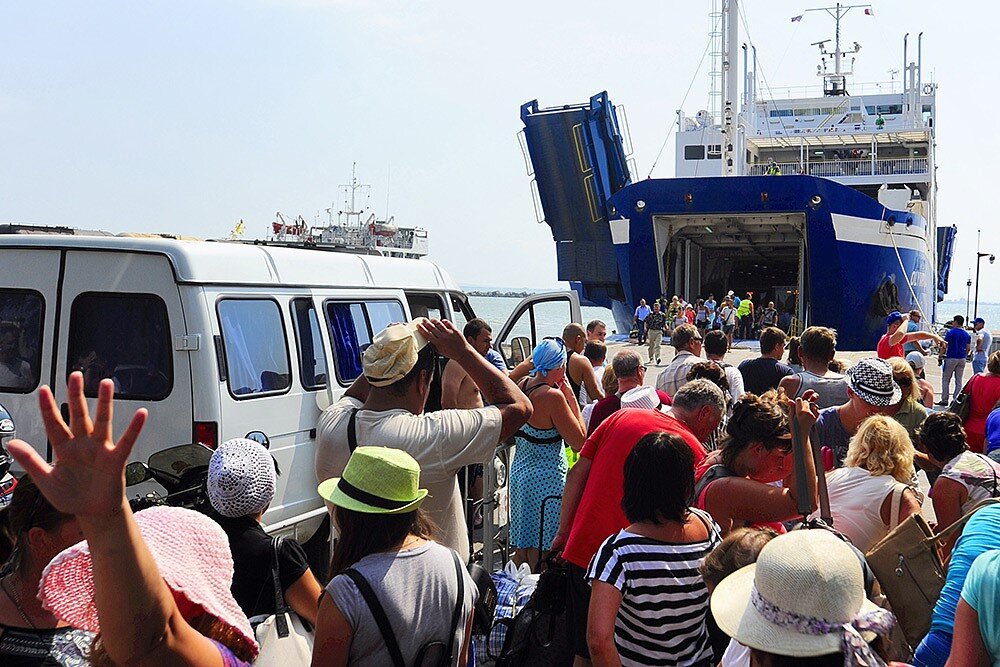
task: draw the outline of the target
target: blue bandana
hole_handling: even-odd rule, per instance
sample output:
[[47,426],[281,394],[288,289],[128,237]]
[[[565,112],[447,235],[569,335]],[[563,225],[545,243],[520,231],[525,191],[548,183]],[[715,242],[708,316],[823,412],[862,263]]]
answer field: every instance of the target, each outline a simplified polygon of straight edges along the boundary
[[540,373],[542,377],[546,377],[549,371],[559,368],[565,365],[566,361],[566,349],[562,340],[558,339],[547,339],[540,342],[534,349],[532,355],[532,361],[535,369],[530,373],[533,375]]

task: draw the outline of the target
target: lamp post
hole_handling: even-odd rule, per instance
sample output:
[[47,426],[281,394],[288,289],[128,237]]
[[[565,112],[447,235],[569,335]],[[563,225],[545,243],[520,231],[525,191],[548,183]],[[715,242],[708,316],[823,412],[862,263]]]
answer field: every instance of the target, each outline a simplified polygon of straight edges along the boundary
[[992,264],[995,262],[995,254],[979,252],[979,241],[981,237],[981,230],[977,230],[977,261],[975,287],[975,295],[973,313],[973,318],[978,317],[978,297],[979,285],[980,265],[982,258],[989,257],[989,263]]
[[971,270],[970,275],[967,280],[967,288],[966,311],[966,320],[968,323],[969,319],[971,302],[971,289],[973,282],[971,276]]

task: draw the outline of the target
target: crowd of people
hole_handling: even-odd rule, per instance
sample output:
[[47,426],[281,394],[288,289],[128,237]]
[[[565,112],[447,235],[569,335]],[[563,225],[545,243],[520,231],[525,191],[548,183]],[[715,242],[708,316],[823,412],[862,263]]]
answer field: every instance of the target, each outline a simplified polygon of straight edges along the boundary
[[694,325],[703,335],[712,330],[722,331],[726,336],[731,347],[736,339],[753,339],[763,328],[776,327],[791,335],[796,323],[793,301],[779,311],[774,301],[764,301],[748,290],[743,298],[730,291],[718,302],[714,294],[689,302],[676,295],[669,299],[665,296],[654,299],[651,306],[641,298],[634,314],[634,334],[639,344],[648,344],[650,362],[661,363],[659,346],[664,337],[671,337],[676,328],[686,324]]
[[[65,416],[47,386],[39,391],[41,417],[55,458],[48,464],[27,442],[11,441],[10,451],[27,473],[0,517],[8,545],[0,588],[0,664],[237,667],[252,664],[261,649],[254,628],[287,605],[312,639],[312,665],[469,665],[478,588],[468,572],[470,518],[457,475],[491,460],[499,444],[511,441],[509,541],[516,561],[538,572],[557,559],[566,564],[565,638],[577,665],[878,665],[903,656],[919,666],[999,664],[1000,658],[1000,504],[980,509],[983,500],[1000,497],[1000,351],[961,390],[970,404],[966,414],[928,410],[928,385],[921,383],[925,351],[903,349],[922,340],[891,315],[880,354],[847,367],[836,358],[836,331],[813,325],[791,344],[771,304],[760,312],[760,354],[735,366],[726,362],[736,317],[757,323],[749,298],[736,303],[700,302],[669,330],[674,354],[651,387],[646,364],[659,362],[661,326],[688,306],[654,303],[639,321],[651,324],[647,362],[633,346],[608,355],[603,322],[569,323],[560,338],[539,340],[530,357],[509,372],[492,348],[489,324],[473,319],[461,331],[447,321],[421,319],[379,331],[362,355],[362,373],[316,424],[316,494],[326,503],[337,535],[328,571],[312,571],[301,545],[268,537],[260,521],[273,500],[280,475],[268,450],[249,439],[228,440],[213,451],[206,486],[211,512],[160,506],[133,513],[124,493],[124,467],[148,417],[139,409],[123,434],[112,435],[114,382],[102,380],[93,414],[88,410],[82,373],[69,375]],[[940,546],[948,575],[925,636],[909,655],[893,633],[894,615],[880,605],[857,559],[904,522],[925,510],[917,469],[927,474],[936,525],[942,529],[978,508],[969,522]],[[825,491],[834,530],[798,530],[818,518]],[[443,362],[442,410],[425,412],[428,397]]]

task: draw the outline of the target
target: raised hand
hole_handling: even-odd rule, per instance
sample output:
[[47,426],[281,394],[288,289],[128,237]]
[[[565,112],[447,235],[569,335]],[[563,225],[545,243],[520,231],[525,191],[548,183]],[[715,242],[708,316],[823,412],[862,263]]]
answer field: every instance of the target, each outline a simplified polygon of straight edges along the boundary
[[790,418],[798,421],[803,433],[808,434],[813,425],[817,420],[819,415],[818,400],[818,393],[813,390],[807,390],[802,397],[790,401]]
[[112,429],[114,382],[108,378],[100,382],[95,420],[91,420],[84,394],[83,373],[73,372],[67,382],[70,422],[68,426],[61,416],[50,388],[44,385],[39,392],[39,404],[47,436],[55,456],[52,466],[42,459],[31,445],[21,440],[9,442],[9,451],[32,478],[49,502],[60,511],[81,517],[99,517],[109,515],[121,510],[124,500],[124,467],[147,417],[146,409],[138,409],[125,432],[117,442],[113,440]]
[[417,326],[420,332],[439,353],[450,359],[456,359],[472,349],[462,333],[448,320],[423,319]]

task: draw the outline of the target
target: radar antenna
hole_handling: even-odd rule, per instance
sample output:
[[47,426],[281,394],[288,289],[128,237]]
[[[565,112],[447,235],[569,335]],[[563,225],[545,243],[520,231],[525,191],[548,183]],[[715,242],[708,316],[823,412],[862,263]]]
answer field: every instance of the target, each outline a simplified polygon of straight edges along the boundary
[[[856,40],[850,50],[841,49],[841,21],[851,9],[863,9],[865,14],[872,15],[871,4],[855,5],[845,5],[838,3],[833,7],[825,7],[808,9],[804,10],[803,15],[810,12],[825,12],[835,20],[835,47],[833,52],[827,51],[826,45],[830,40],[822,40],[811,45],[819,47],[822,63],[817,69],[817,75],[824,78],[824,94],[831,96],[847,95],[846,77],[853,74],[854,59],[852,57],[850,68],[845,69],[843,65],[843,58],[857,53],[861,50],[861,46]],[[833,56],[833,72],[827,70],[827,56]]]

